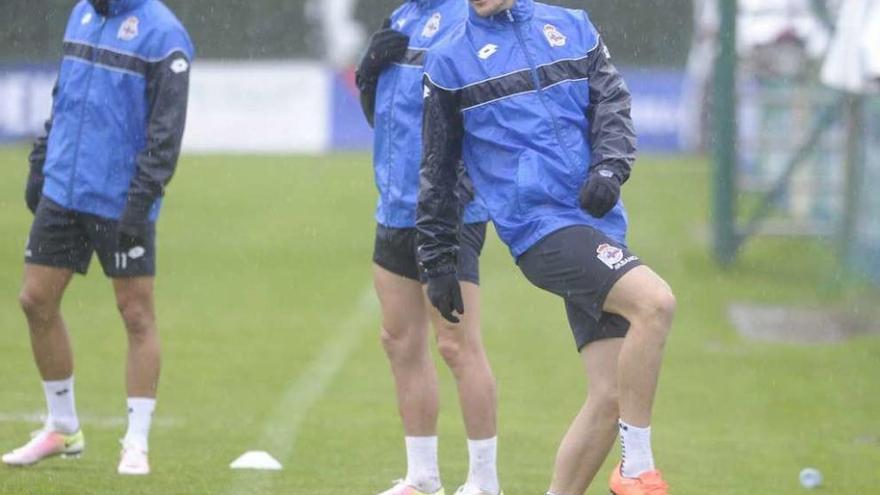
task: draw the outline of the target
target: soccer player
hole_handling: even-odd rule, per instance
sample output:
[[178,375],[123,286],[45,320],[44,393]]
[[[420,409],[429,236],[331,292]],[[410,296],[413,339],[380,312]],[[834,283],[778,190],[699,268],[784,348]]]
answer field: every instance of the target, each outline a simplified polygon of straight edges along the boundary
[[164,191],[176,168],[186,117],[190,64],[194,49],[185,28],[160,0],[80,0],[74,8],[64,36],[62,65],[53,95],[53,113],[46,126],[46,135],[36,141],[30,156],[30,172],[25,192],[27,206],[35,215],[25,253],[24,281],[19,300],[27,319],[34,358],[42,378],[48,413],[44,427],[25,445],[2,456],[2,462],[11,466],[31,465],[53,455],[79,455],[86,446],[74,402],[73,360],[68,331],[59,309],[63,295],[74,273],[86,274],[92,253],[96,252],[106,276],[112,279],[117,304],[128,334],[127,379],[128,430],[123,440],[118,474],[148,475],[148,438],[159,378],[160,354],[154,309],[155,225]]
[[[668,487],[655,467],[650,442],[650,419],[665,342],[676,303],[669,286],[625,247],[627,220],[619,195],[635,157],[635,135],[630,115],[630,95],[607,50],[585,12],[550,6],[529,0],[471,0],[469,21],[428,54],[425,65],[423,147],[417,226],[420,261],[427,271],[429,300],[449,319],[461,313],[458,263],[462,250],[459,238],[459,213],[454,197],[458,163],[463,160],[502,240],[507,244],[520,269],[533,284],[562,297],[589,384],[588,398],[560,444],[549,492],[554,495],[583,495],[609,451],[619,430],[624,456],[609,480],[614,495],[666,495]],[[472,310],[464,303],[465,315]]]
[[374,156],[375,181],[380,195],[375,216],[377,223],[373,261],[374,284],[382,310],[382,342],[391,365],[405,436],[407,475],[382,495],[436,495],[444,493],[439,472],[437,438],[438,395],[437,374],[429,352],[429,322],[433,323],[440,353],[456,379],[467,436],[470,461],[468,477],[457,493],[461,495],[498,495],[500,491],[496,467],[496,385],[481,340],[479,321],[479,257],[484,241],[488,214],[480,202],[471,200],[473,192],[466,177],[462,177],[453,199],[455,211],[462,210],[461,247],[456,268],[462,283],[463,301],[471,310],[462,319],[445,320],[429,304],[423,290],[424,276],[417,263],[415,225],[421,146],[423,60],[428,49],[438,43],[466,19],[468,7],[465,0],[409,0],[399,7],[372,38],[356,73],[366,119],[375,127]]

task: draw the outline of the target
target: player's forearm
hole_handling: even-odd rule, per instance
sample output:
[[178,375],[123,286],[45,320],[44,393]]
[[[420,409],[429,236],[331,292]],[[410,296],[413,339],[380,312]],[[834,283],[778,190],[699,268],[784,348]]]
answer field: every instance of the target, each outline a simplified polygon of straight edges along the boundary
[[462,203],[456,192],[458,182],[458,169],[461,158],[463,128],[456,95],[436,87],[426,77],[423,123],[423,155],[420,172],[420,185],[416,224],[418,233],[419,261],[426,270],[444,270],[455,266],[459,244],[459,234],[462,218]]
[[636,135],[631,115],[631,95],[621,75],[611,62],[606,48],[601,40],[592,54],[589,82],[590,105],[587,114],[590,124],[590,140],[592,151],[591,169],[605,169],[610,171],[623,183],[628,179],[636,156]]
[[426,270],[441,269],[446,266],[455,266],[459,247],[459,232],[462,220],[462,209],[461,202],[456,192],[457,178],[456,161],[452,154],[444,155],[425,153],[420,172],[420,186],[416,216],[419,261]]
[[358,74],[356,82],[360,93],[359,97],[362,110],[367,121],[370,126],[374,127],[374,122],[376,95],[378,80],[364,78]]
[[52,120],[51,118],[44,123],[45,133],[36,139],[33,145],[29,158],[30,170],[31,174],[42,175],[47,153],[48,137],[51,131],[52,125]]
[[147,132],[147,142],[145,150],[137,156],[137,170],[129,188],[127,204],[123,216],[123,223],[134,224],[146,223],[153,205],[157,199],[164,195],[165,186],[169,183],[176,169],[185,127],[189,84],[189,62],[183,54],[175,53],[154,67],[148,77],[148,93],[151,109]]
[[[50,135],[53,124],[54,115],[50,115],[49,119],[44,122],[44,133],[35,140],[29,157],[30,170],[31,174],[42,175],[47,153],[49,135]],[[58,82],[56,81],[52,92],[53,104],[58,92]]]

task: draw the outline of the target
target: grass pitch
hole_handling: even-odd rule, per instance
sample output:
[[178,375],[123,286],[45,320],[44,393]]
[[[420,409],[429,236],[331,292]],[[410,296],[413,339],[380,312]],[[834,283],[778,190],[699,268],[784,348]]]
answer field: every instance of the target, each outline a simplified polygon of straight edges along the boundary
[[[378,340],[379,319],[370,281],[374,193],[369,157],[353,154],[322,157],[184,157],[169,192],[159,230],[158,314],[164,352],[160,399],[150,448],[154,474],[144,479],[121,478],[114,473],[125,416],[123,369],[125,339],[108,284],[95,259],[89,276],[74,279],[63,306],[75,345],[78,404],[89,445],[81,460],[51,460],[30,469],[0,468],[1,494],[373,494],[404,473],[403,443],[388,368]],[[707,165],[697,159],[643,157],[624,193],[632,216],[630,246],[674,286],[680,307],[668,349],[654,422],[656,456],[676,494],[800,494],[797,473],[805,465],[820,468],[826,480],[820,494],[872,493],[880,482],[880,338],[868,336],[829,346],[775,345],[743,341],[725,320],[730,301],[846,307],[879,295],[841,281],[827,245],[812,242],[763,239],[749,245],[738,265],[726,271],[715,267],[707,253]],[[486,345],[499,383],[500,469],[504,489],[510,494],[544,494],[557,444],[584,397],[584,381],[560,300],[528,285],[492,232],[483,259],[483,320]],[[25,323],[16,302],[29,217],[22,200],[27,149],[0,149],[0,375],[0,451],[22,444],[44,406],[39,380],[31,359]],[[451,376],[441,365],[442,407],[440,423],[442,476],[450,493],[467,475],[466,447]],[[286,467],[279,473],[241,473],[227,469],[232,459],[249,449],[270,450]],[[610,460],[589,493],[604,495]]]

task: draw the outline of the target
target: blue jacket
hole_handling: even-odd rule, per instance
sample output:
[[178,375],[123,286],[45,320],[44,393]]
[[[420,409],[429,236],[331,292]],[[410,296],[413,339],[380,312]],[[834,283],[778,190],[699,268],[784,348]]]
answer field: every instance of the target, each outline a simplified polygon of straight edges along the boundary
[[[466,0],[408,0],[390,15],[391,27],[410,37],[409,47],[403,59],[389,66],[379,77],[377,87],[369,89],[375,90],[374,117],[374,163],[375,181],[379,194],[375,218],[382,225],[395,228],[411,228],[415,226],[417,197],[419,186],[419,168],[422,145],[422,94],[423,62],[426,51],[441,41],[467,18],[468,8]],[[464,223],[485,222],[489,215],[479,201],[473,201],[465,208]]]
[[175,170],[185,123],[190,65],[194,49],[187,32],[170,10],[158,0],[110,0],[109,15],[105,18],[98,14],[89,2],[82,0],[74,7],[64,35],[63,58],[54,95],[52,119],[47,123],[47,137],[37,141],[31,156],[32,172],[42,173],[45,178],[43,194],[65,208],[140,225],[157,219],[164,188]]
[[455,164],[461,157],[487,208],[500,236],[516,258],[553,231],[572,225],[589,225],[624,244],[628,220],[621,202],[602,218],[594,218],[579,207],[579,194],[591,171],[612,174],[622,183],[626,181],[635,156],[635,136],[630,115],[630,95],[587,13],[524,0],[517,0],[511,9],[485,19],[472,10],[468,21],[428,54],[425,66],[425,134],[418,216],[420,259],[426,268],[451,264],[457,251],[454,211],[448,206]]

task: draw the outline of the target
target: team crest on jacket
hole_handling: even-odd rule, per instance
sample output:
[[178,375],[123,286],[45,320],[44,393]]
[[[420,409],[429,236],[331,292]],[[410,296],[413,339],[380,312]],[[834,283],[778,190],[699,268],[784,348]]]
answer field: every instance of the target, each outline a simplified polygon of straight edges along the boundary
[[442,17],[439,12],[433,14],[426,24],[421,34],[422,37],[427,38],[432,38],[439,32],[441,24]]
[[118,39],[125,41],[130,41],[139,35],[139,20],[136,16],[131,16],[122,23],[117,34]]
[[92,20],[94,15],[90,12],[86,12],[81,19],[81,25],[85,25],[89,24]]
[[550,24],[546,24],[543,29],[544,34],[548,41],[551,47],[561,47],[565,45],[567,40],[566,36],[561,33],[556,27]]

